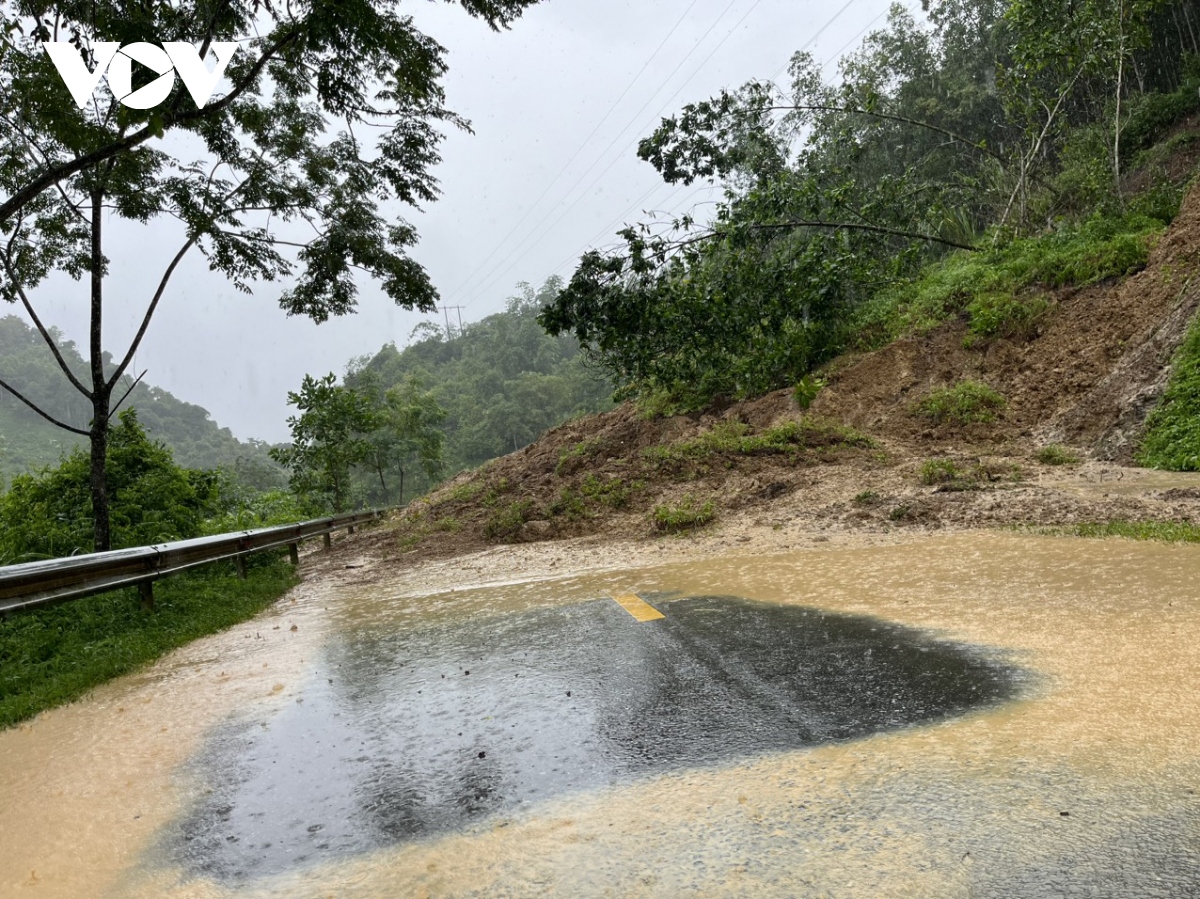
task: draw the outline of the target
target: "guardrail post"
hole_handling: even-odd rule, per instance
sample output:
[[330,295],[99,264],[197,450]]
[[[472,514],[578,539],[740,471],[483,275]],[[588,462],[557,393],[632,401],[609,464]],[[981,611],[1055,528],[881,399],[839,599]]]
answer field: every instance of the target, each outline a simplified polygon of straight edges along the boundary
[[290,543],[288,547],[289,553],[289,559],[292,566],[298,566],[299,562],[298,547],[298,543]]
[[245,562],[245,558],[242,554],[235,557],[235,562],[238,578],[245,580],[247,577]]
[[353,524],[348,526],[348,534],[354,534],[355,532],[355,527]]
[[153,581],[147,580],[139,583],[138,587],[140,596],[141,607],[148,611],[154,611],[155,607],[153,588]]
[[331,548],[331,536],[329,532],[323,533],[323,544],[326,549]]

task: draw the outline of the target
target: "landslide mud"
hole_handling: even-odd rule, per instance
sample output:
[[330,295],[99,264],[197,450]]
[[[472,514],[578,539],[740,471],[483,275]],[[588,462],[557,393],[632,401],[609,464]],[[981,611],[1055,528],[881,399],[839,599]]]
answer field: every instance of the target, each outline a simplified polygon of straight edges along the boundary
[[[210,896],[726,895],[831,896],[1191,896],[1200,884],[1197,831],[1200,779],[1200,611],[1195,590],[1200,559],[1194,548],[1140,543],[965,534],[940,538],[818,544],[776,555],[724,555],[678,542],[633,549],[562,545],[523,547],[400,573],[377,568],[326,570],[322,588],[306,587],[266,617],[185,649],[139,678],[121,680],[82,702],[0,735],[0,846],[6,861],[1,891],[15,895]],[[224,728],[250,724],[267,733],[317,690],[311,678],[329,642],[366,631],[391,632],[472,618],[570,608],[614,591],[740,596],[755,602],[882,619],[945,642],[994,647],[1036,678],[1025,697],[956,717],[822,747],[781,750],[707,766],[661,771],[524,805],[416,839],[299,865],[234,884],[194,871],[163,848],[189,814],[209,803],[220,784],[202,763],[204,745]],[[554,577],[575,556],[578,575]],[[693,557],[654,565],[655,555]]]

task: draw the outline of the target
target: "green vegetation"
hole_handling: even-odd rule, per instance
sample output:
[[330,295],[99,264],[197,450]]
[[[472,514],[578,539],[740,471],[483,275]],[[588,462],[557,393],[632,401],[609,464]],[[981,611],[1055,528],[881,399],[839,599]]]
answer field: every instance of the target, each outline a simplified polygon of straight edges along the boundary
[[[318,380],[306,375],[300,393],[289,393],[289,404],[295,405],[301,414],[288,418],[293,440],[290,446],[272,448],[270,456],[291,471],[290,484],[294,492],[316,507],[336,513],[374,498],[376,505],[403,504],[405,494],[405,475],[418,466],[430,483],[438,479],[443,468],[442,457],[443,435],[439,427],[446,416],[431,394],[423,390],[419,381],[411,378],[383,392],[376,378],[363,378],[355,389],[337,383],[332,373]],[[398,493],[391,492],[387,479],[398,480]]]
[[856,495],[853,499],[854,503],[860,505],[871,505],[877,502],[881,498],[879,493],[873,490],[865,490]]
[[[286,474],[267,456],[267,446],[260,441],[240,442],[228,429],[219,427],[202,407],[181,401],[165,390],[126,378],[121,382],[123,388],[133,388],[123,408],[133,408],[149,436],[169,447],[178,463],[191,469],[220,469],[244,487],[259,490],[279,489],[286,485]],[[21,393],[72,426],[83,430],[87,427],[91,412],[46,352],[38,334],[15,315],[0,317],[0,375]],[[83,437],[55,427],[0,388],[0,489],[4,489],[16,475],[32,472],[49,465],[56,465],[76,448],[87,445]],[[68,367],[79,378],[86,376],[87,366],[74,344],[52,330]]]
[[[221,495],[221,481],[216,473],[185,469],[175,465],[171,452],[161,444],[150,440],[133,410],[125,410],[108,437],[108,461],[114,545],[119,548],[196,537],[204,530],[205,519],[228,509]],[[63,556],[86,550],[93,542],[90,508],[90,460],[83,448],[76,448],[58,467],[16,477],[9,492],[0,495],[0,565]]]
[[671,444],[651,447],[643,451],[647,460],[662,465],[676,465],[683,462],[701,460],[716,456],[743,456],[799,453],[813,448],[818,451],[836,448],[869,448],[875,445],[870,438],[848,426],[821,419],[806,418],[801,420],[790,420],[756,434],[747,424],[736,421],[724,421],[696,437]]
[[812,375],[804,375],[793,389],[793,397],[801,410],[808,410],[826,384],[825,379]]
[[1118,537],[1139,540],[1146,540],[1177,543],[1200,543],[1200,525],[1172,521],[1127,522],[1116,521],[1100,523],[1086,523],[1067,526],[1047,528],[1032,528],[1033,532],[1049,536],[1074,536],[1088,538],[1105,538]]
[[532,501],[526,500],[512,501],[507,505],[493,513],[487,520],[484,527],[484,535],[487,539],[496,540],[507,540],[518,536],[522,527],[530,518],[533,507]]
[[1146,434],[1137,457],[1140,464],[1155,468],[1178,471],[1200,471],[1200,315],[1191,325],[1188,334],[1176,357],[1171,378],[1160,402],[1149,418]]
[[922,484],[927,486],[960,484],[966,482],[966,474],[951,460],[928,460],[922,466],[919,473],[919,479]]
[[580,492],[589,499],[612,509],[619,509],[625,507],[629,502],[632,496],[645,488],[645,483],[641,481],[635,481],[629,485],[620,477],[611,477],[606,480],[595,474],[589,474],[584,477],[580,487]]
[[966,312],[972,338],[1028,338],[1051,307],[1049,300],[1036,291],[1088,284],[1137,271],[1145,264],[1151,244],[1164,229],[1166,221],[1143,216],[1098,216],[1051,233],[1024,238],[974,253],[956,253],[923,269],[915,280],[883,290],[858,311],[850,327],[855,345],[861,348],[875,348],[907,334],[924,332]]
[[932,419],[937,425],[952,422],[962,425],[978,422],[982,423],[991,422],[1006,404],[1004,397],[986,384],[967,380],[950,387],[937,389],[914,406],[914,413]]
[[715,506],[710,500],[698,505],[691,495],[685,497],[679,505],[664,504],[656,506],[651,513],[651,519],[655,528],[660,531],[668,533],[680,533],[702,527],[712,522],[715,518]]
[[1043,464],[1052,466],[1069,465],[1077,464],[1081,461],[1079,456],[1069,449],[1057,444],[1050,444],[1039,449],[1036,455],[1037,461]]
[[726,199],[703,221],[690,209],[671,221],[627,227],[619,251],[583,255],[573,276],[539,318],[551,334],[571,334],[616,384],[619,396],[637,396],[649,412],[699,410],[719,398],[740,399],[800,383],[796,398],[802,407],[813,398],[812,373],[843,351],[876,348],[895,338],[964,317],[970,345],[995,339],[1029,340],[1053,312],[1053,291],[1127,275],[1145,265],[1150,247],[1175,215],[1190,172],[1170,156],[1186,139],[1169,131],[1197,108],[1200,67],[1177,5],[1148,0],[1078,4],[1070,0],[962,0],[924,5],[923,19],[895,4],[887,23],[842,60],[833,80],[807,52],[793,56],[787,95],[774,84],[756,81],[687,106],[641,141],[638,152],[669,184],[717,183]]
[[135,670],[187,642],[238,624],[268,607],[296,582],[292,567],[269,552],[248,558],[246,580],[238,579],[230,565],[217,565],[163,580],[155,586],[155,612],[142,610],[135,590],[117,591],[16,615],[0,622],[0,728],[8,727],[56,705],[81,698],[102,682]]

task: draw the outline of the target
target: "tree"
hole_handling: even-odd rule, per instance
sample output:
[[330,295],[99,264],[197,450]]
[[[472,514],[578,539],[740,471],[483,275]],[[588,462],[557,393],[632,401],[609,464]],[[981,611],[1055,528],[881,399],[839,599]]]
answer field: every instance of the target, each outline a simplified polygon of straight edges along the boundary
[[[58,0],[4,7],[0,28],[0,297],[22,304],[65,377],[91,406],[87,429],[68,424],[58,410],[42,408],[0,375],[0,386],[58,427],[87,437],[91,447],[91,498],[95,549],[112,545],[105,454],[111,419],[128,394],[120,387],[180,261],[193,250],[245,292],[254,281],[297,276],[279,300],[285,312],[321,321],[353,311],[357,298],[356,271],[376,280],[398,305],[429,311],[437,296],[423,269],[406,254],[416,239],[415,229],[382,207],[392,201],[414,206],[435,199],[440,125],[468,127],[446,107],[439,81],[446,69],[444,49],[417,29],[395,0],[306,0],[284,4],[255,0],[156,0],[132,5],[114,0]],[[225,92],[200,108],[178,80],[163,103],[149,111],[126,108],[105,81],[83,108],[77,106],[43,48],[47,41],[70,40],[91,70],[101,43],[190,41],[206,60],[217,42],[242,40],[244,49],[227,65]],[[104,365],[105,221],[112,216],[147,225],[174,222],[180,248],[167,262],[134,338],[110,371]],[[65,362],[54,335],[36,315],[33,290],[55,271],[88,281],[90,324],[87,377],[78,377]],[[500,29],[537,0],[459,0],[464,9]],[[131,86],[138,90],[157,76],[139,68]]]
[[379,426],[379,417],[367,395],[337,384],[336,376],[331,373],[317,380],[306,374],[299,393],[288,393],[288,403],[295,406],[300,414],[288,418],[293,440],[291,446],[274,448],[269,452],[272,458],[291,471],[290,484],[296,493],[314,500],[336,513],[344,511],[349,501],[351,468],[369,458],[373,448],[366,436]]
[[[199,536],[204,519],[219,509],[220,478],[216,472],[186,469],[177,465],[169,448],[149,438],[133,410],[124,410],[107,443],[110,480],[114,547],[126,547]],[[9,562],[55,557],[85,551],[90,541],[90,457],[80,449],[75,449],[56,466],[16,477],[7,493],[0,495],[0,559]]]
[[371,448],[364,461],[379,479],[382,504],[390,504],[392,500],[386,480],[386,473],[395,470],[399,477],[396,505],[404,505],[406,473],[418,467],[432,486],[444,473],[443,453],[444,435],[441,426],[446,418],[446,413],[418,378],[409,377],[383,394],[376,411],[376,428],[365,437]]

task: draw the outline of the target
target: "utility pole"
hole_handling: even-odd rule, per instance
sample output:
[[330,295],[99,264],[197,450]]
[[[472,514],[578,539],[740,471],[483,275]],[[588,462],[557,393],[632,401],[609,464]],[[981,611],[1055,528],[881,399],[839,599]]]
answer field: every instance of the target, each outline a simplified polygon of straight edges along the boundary
[[458,306],[443,306],[442,309],[445,318],[447,338],[451,338],[453,335],[451,329],[449,315],[449,310],[455,310],[458,317],[459,331],[459,335],[462,335],[463,328],[461,312],[464,307],[460,305]]

